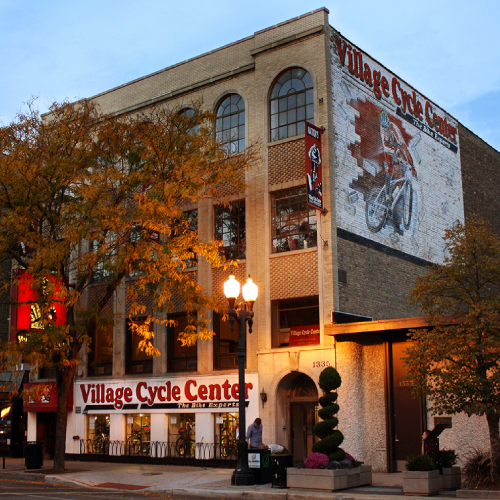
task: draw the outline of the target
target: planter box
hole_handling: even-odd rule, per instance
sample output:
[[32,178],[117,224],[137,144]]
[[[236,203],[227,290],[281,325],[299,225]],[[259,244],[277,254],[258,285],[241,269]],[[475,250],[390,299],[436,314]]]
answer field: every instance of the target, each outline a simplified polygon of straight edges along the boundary
[[438,494],[440,489],[440,479],[439,470],[435,470],[433,471],[409,471],[403,472],[403,493],[406,495],[411,495],[430,496]]
[[372,484],[372,466],[361,466],[356,468],[345,470],[341,469],[337,470],[323,469],[307,469],[287,468],[287,487],[292,488],[328,491],[333,491],[357,487]]
[[461,488],[461,471],[460,467],[453,467],[449,468],[443,468],[440,476],[441,482],[441,489],[446,490],[455,490]]

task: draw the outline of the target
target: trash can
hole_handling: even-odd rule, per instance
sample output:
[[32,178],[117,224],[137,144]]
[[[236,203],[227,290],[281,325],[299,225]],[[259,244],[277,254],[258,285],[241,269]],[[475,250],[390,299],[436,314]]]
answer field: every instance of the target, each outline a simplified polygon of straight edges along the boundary
[[276,454],[271,456],[272,485],[272,487],[283,488],[287,488],[286,475],[286,467],[293,467],[293,454]]
[[270,461],[271,454],[270,449],[255,449],[249,450],[248,455],[248,461],[249,467],[253,474],[255,480],[255,484],[263,484],[272,483],[271,460]]
[[25,467],[28,469],[41,469],[43,465],[43,441],[36,441],[34,442],[27,442],[25,446]]

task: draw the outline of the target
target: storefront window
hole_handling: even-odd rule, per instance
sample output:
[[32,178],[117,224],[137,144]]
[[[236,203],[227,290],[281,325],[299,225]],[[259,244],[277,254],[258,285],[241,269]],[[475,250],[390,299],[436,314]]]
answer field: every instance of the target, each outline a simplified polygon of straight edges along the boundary
[[222,457],[237,457],[237,442],[239,438],[239,413],[220,413],[215,415],[215,433],[216,441],[219,445],[216,449],[217,454]]
[[1,402],[0,405],[0,431],[1,439],[9,440],[10,441],[6,444],[10,444],[11,434],[11,430],[12,416],[13,410],[12,403],[5,403]]
[[106,453],[109,446],[109,435],[110,419],[109,415],[89,415],[87,420],[88,424],[87,434],[91,449],[93,453]]
[[127,415],[126,420],[126,450],[128,455],[150,455],[150,440],[151,428],[150,421],[151,419],[150,414],[134,414],[132,415]]
[[170,414],[168,426],[169,434],[169,442],[175,445],[175,452],[177,456],[186,457],[194,457],[195,453],[195,414]]

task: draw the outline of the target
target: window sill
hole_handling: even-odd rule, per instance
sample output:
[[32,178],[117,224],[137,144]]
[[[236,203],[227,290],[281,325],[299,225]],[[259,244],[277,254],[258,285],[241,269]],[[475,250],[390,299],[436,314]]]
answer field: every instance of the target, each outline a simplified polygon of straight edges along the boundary
[[313,247],[295,250],[291,250],[284,252],[280,252],[272,253],[270,254],[270,258],[274,258],[287,255],[311,252],[317,252],[317,246]]
[[268,141],[266,145],[268,147],[270,147],[281,144],[297,140],[302,140],[305,138],[305,134],[301,134],[299,135],[287,138],[274,141]]

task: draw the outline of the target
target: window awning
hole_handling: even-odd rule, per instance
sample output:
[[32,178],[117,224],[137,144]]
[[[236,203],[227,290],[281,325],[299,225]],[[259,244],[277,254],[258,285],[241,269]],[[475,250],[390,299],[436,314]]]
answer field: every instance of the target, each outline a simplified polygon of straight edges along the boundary
[[9,393],[16,390],[20,391],[24,376],[26,370],[21,370],[19,371],[7,371],[0,374],[0,393]]

